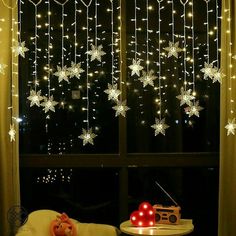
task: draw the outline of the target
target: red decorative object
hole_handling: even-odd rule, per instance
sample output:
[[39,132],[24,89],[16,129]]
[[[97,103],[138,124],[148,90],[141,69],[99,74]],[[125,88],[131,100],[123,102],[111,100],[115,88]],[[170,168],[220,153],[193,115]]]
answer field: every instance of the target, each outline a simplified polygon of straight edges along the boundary
[[143,227],[147,227],[154,226],[155,224],[155,212],[153,206],[148,202],[142,202],[139,206],[139,210],[135,211],[131,213],[130,218],[131,223],[135,226]]

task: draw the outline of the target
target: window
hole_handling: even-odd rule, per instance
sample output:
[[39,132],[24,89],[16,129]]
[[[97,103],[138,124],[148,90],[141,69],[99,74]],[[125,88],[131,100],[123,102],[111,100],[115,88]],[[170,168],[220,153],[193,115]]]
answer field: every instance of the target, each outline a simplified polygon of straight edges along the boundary
[[[20,112],[23,120],[20,125],[20,149],[22,201],[28,209],[51,207],[59,211],[66,210],[80,220],[114,224],[118,225],[123,220],[127,220],[129,213],[137,207],[139,202],[147,198],[153,205],[157,201],[169,202],[155,186],[154,182],[157,178],[179,201],[184,217],[193,218],[197,229],[192,235],[201,235],[204,231],[206,219],[211,218],[212,224],[207,235],[215,235],[217,222],[218,175],[219,127],[219,83],[209,78],[205,80],[203,70],[205,61],[214,62],[214,66],[219,66],[219,29],[216,25],[219,20],[220,6],[217,0],[208,2],[209,13],[205,10],[208,4],[204,1],[187,1],[184,17],[184,8],[180,1],[164,1],[159,4],[156,0],[142,1],[107,1],[93,0],[88,8],[88,19],[85,5],[80,1],[69,1],[63,6],[52,0],[43,2],[36,7],[30,2],[21,5],[21,36],[29,50],[25,59],[20,58]],[[181,93],[181,88],[196,90],[196,98],[203,109],[198,117],[186,114],[184,107],[176,97]],[[114,102],[109,100],[104,90],[113,83],[122,91],[122,99],[127,101],[128,110],[125,117],[115,117]],[[31,102],[27,99],[35,88],[41,91],[41,96],[53,95],[58,103],[55,107],[55,112],[44,112],[42,107],[30,106]],[[153,86],[149,84],[145,85],[140,79],[143,73],[132,75],[130,68],[136,53],[145,72],[148,61],[149,70],[154,70],[155,79]],[[77,62],[84,71],[79,76],[60,81],[55,73],[64,66],[70,67],[75,60],[75,53]],[[95,134],[94,145],[89,144],[83,145],[83,141],[79,138],[82,132],[82,128],[87,129],[87,119]],[[107,54],[101,55],[101,61],[92,59],[87,53],[95,43],[97,37],[97,45],[103,45],[102,50]],[[186,43],[186,50],[179,52],[178,57],[168,56],[167,48],[174,35],[175,42],[179,42],[179,48],[183,49]],[[165,135],[161,134],[156,135],[152,126],[161,114],[169,128],[165,129]],[[198,203],[194,196],[209,189],[209,194],[200,197]],[[39,192],[44,196],[33,203],[27,200],[38,196]],[[38,194],[28,193],[27,189],[36,189]],[[194,22],[191,3],[194,3]],[[137,5],[135,22],[135,2]],[[35,31],[38,36],[35,41]],[[171,14],[174,7],[175,14]]]

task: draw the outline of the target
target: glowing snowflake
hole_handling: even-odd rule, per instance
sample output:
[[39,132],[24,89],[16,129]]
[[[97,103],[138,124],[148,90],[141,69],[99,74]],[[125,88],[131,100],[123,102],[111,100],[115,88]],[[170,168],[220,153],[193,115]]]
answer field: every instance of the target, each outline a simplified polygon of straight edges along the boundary
[[57,66],[57,72],[54,73],[54,75],[58,77],[58,79],[59,83],[64,80],[69,83],[68,77],[70,74],[68,71],[66,66],[63,66],[62,68],[59,66]]
[[20,55],[21,56],[24,58],[25,56],[25,52],[29,51],[29,49],[25,47],[25,41],[21,42],[18,42],[17,45],[12,47],[12,52],[13,52],[15,57]]
[[140,65],[141,61],[140,59],[134,60],[136,59],[133,59],[132,63],[133,64],[128,67],[132,70],[131,75],[132,76],[136,74],[138,76],[140,76],[140,71],[144,68]]
[[214,68],[214,72],[213,79],[212,77],[213,83],[214,83],[218,81],[220,84],[222,82],[222,78],[226,76],[226,75],[222,73],[222,70],[217,68],[217,67]]
[[204,64],[204,68],[200,69],[202,70],[200,71],[204,73],[204,78],[206,81],[208,77],[211,79],[213,79],[214,75],[216,71],[215,67],[214,69],[213,67],[213,63],[208,64],[208,63],[205,62]]
[[44,113],[46,113],[50,110],[54,112],[55,112],[55,107],[53,106],[55,106],[59,103],[55,101],[54,102],[53,94],[52,96],[48,97],[50,98],[44,97],[44,103],[43,101],[40,105],[45,108],[42,109],[46,112]]
[[82,129],[82,134],[78,137],[83,140],[83,146],[84,146],[89,143],[93,145],[94,145],[93,139],[97,136],[97,135],[92,132],[92,128],[88,129],[89,130]]
[[73,62],[71,63],[71,67],[68,68],[68,70],[70,78],[75,77],[79,79],[80,78],[80,74],[84,72],[84,71],[81,67],[81,63],[77,63],[77,64]]
[[104,91],[107,95],[108,93],[108,100],[111,100],[118,101],[118,97],[121,93],[122,92],[118,89],[117,88],[117,84],[112,85],[108,83],[108,89],[107,89]]
[[189,116],[190,117],[194,115],[198,117],[199,117],[199,111],[203,110],[204,108],[200,106],[199,105],[199,101],[194,102],[196,101],[194,101],[191,105],[185,108],[186,115],[187,113]]
[[147,72],[145,71],[143,71],[142,77],[138,79],[143,83],[143,87],[147,87],[145,86],[149,85],[154,87],[154,80],[158,77],[154,76],[154,72],[155,71],[151,70]]
[[225,127],[227,130],[227,136],[231,135],[229,134],[235,135],[236,124],[235,123],[235,118],[231,119],[233,120],[229,119],[228,118],[228,123]]
[[10,129],[8,133],[10,137],[10,141],[13,142],[11,141],[15,141],[16,130],[15,129],[14,124],[11,124],[10,127]]
[[91,50],[86,53],[90,55],[91,55],[91,61],[95,60],[96,59],[101,62],[101,57],[106,54],[104,51],[102,51],[103,46],[101,45],[98,46],[98,47],[92,44],[91,46]]
[[181,89],[181,94],[175,97],[180,100],[180,106],[184,105],[185,104],[189,105],[190,107],[192,103],[191,100],[193,100],[195,97],[191,95],[191,91],[193,90],[190,89],[185,91],[183,87]]
[[124,116],[125,118],[126,114],[126,110],[127,112],[130,108],[127,106],[126,105],[126,100],[122,101],[118,101],[116,106],[111,107],[116,111],[115,115],[116,117],[120,115]]
[[165,123],[165,119],[166,118],[162,119],[155,118],[155,124],[151,126],[155,131],[155,136],[156,136],[160,133],[164,135],[165,135],[165,130],[170,127],[166,124]]
[[40,101],[44,99],[41,95],[41,91],[40,89],[37,93],[35,90],[31,90],[30,92],[30,96],[27,97],[27,99],[31,101],[30,106],[31,107],[35,105],[38,105],[36,106],[40,107]]
[[173,43],[175,42],[169,42],[169,47],[164,48],[164,51],[165,49],[168,53],[168,58],[172,56],[176,57],[177,59],[178,57],[178,53],[184,50],[180,48],[179,47],[179,42]]

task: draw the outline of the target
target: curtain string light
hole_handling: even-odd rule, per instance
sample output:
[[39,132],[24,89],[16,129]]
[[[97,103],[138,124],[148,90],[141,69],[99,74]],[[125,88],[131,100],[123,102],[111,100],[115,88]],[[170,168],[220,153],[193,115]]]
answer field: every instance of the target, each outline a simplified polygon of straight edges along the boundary
[[[195,79],[195,34],[194,17],[194,0],[192,0],[191,5],[191,9],[192,25],[192,75],[193,91],[192,89],[194,97],[196,96]],[[195,97],[194,100],[195,102]]]
[[157,0],[158,4],[158,33],[159,31],[158,36],[158,62],[159,68],[158,72],[159,88],[159,119],[161,119],[162,115],[162,102],[161,85],[162,87],[161,82],[161,78],[162,74],[161,67],[161,4],[162,0]]
[[189,0],[187,0],[184,2],[181,0],[180,1],[183,6],[183,18],[184,24],[183,26],[184,30],[183,32],[184,34],[183,38],[184,36],[184,55],[183,59],[184,63],[184,89],[186,92],[187,88],[187,75],[186,60],[186,54],[187,52],[186,45],[187,47],[186,42],[187,44],[186,39],[186,5],[188,1]]

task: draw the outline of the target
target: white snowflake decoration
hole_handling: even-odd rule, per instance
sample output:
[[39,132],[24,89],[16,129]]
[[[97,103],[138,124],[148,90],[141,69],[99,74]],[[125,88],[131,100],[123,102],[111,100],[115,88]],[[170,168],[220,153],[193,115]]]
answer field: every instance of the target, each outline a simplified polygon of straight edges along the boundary
[[75,77],[79,79],[81,75],[79,75],[85,71],[81,68],[81,63],[77,63],[77,64],[73,62],[71,63],[71,67],[68,68],[68,70],[70,78]]
[[213,79],[214,75],[216,71],[215,67],[214,69],[213,67],[213,63],[208,64],[208,63],[205,62],[204,64],[204,68],[200,69],[202,70],[200,71],[204,73],[204,78],[206,81],[208,77],[211,79]]
[[180,48],[179,47],[179,42],[173,43],[175,42],[169,42],[169,47],[164,48],[164,51],[165,49],[168,53],[168,58],[172,56],[175,56],[173,57],[178,58],[178,53],[184,50]]
[[133,64],[128,67],[132,70],[131,75],[132,76],[136,74],[138,76],[140,76],[140,71],[144,68],[140,65],[141,61],[140,59],[134,60],[136,59],[133,59],[132,63]]
[[130,109],[127,105],[126,107],[126,100],[122,101],[118,101],[116,106],[111,107],[116,111],[115,115],[116,117],[120,115],[122,115],[124,118],[126,115],[126,111],[128,111]]
[[180,100],[180,106],[183,106],[185,104],[189,105],[190,107],[192,103],[191,100],[193,100],[195,97],[191,95],[191,91],[193,90],[190,89],[185,91],[183,87],[181,89],[181,94],[175,97]]
[[165,135],[165,131],[168,127],[169,129],[169,125],[165,124],[165,119],[166,118],[162,119],[155,118],[155,124],[151,126],[155,131],[155,136],[156,136],[160,133],[164,135]]
[[20,55],[21,56],[24,58],[25,58],[25,52],[29,51],[29,49],[25,47],[25,41],[21,42],[18,42],[17,45],[12,47],[12,52],[13,52],[15,57]]
[[98,46],[98,47],[92,44],[91,46],[91,50],[87,52],[86,53],[90,55],[91,55],[91,61],[94,61],[96,59],[101,62],[101,57],[106,54],[104,51],[102,51],[103,46],[101,45]]
[[39,107],[40,107],[40,104],[41,100],[45,99],[41,96],[41,91],[40,89],[37,93],[35,90],[30,90],[30,96],[27,97],[28,100],[31,101],[30,106],[31,107],[35,105]]
[[222,81],[223,77],[227,76],[224,74],[223,74],[222,70],[217,68],[217,67],[214,68],[214,72],[213,79],[212,77],[213,83],[214,83],[218,81],[220,84]]
[[83,146],[84,146],[89,143],[93,145],[94,145],[93,139],[97,136],[97,135],[92,132],[92,128],[88,129],[89,130],[82,129],[82,134],[78,137],[83,140]]
[[111,100],[118,101],[118,98],[121,93],[122,92],[118,89],[117,88],[117,84],[114,84],[112,85],[108,83],[108,89],[107,89],[104,91],[107,95],[108,93],[108,100]]
[[0,74],[5,75],[5,68],[8,66],[4,64],[0,64]]
[[69,83],[68,77],[70,74],[68,71],[66,66],[63,66],[62,68],[59,66],[57,66],[57,72],[54,73],[54,75],[58,77],[58,79],[59,83],[64,80]]
[[15,141],[16,130],[15,129],[14,124],[11,124],[10,127],[10,129],[8,133],[10,137],[10,140],[11,142]]
[[158,77],[154,76],[154,72],[155,71],[151,70],[147,72],[145,71],[143,71],[142,77],[138,79],[143,83],[143,87],[147,87],[145,86],[149,85],[153,87],[154,87],[154,80]]
[[235,135],[236,124],[235,123],[235,118],[231,119],[233,120],[229,119],[228,118],[228,123],[225,127],[227,130],[227,136],[231,135],[229,134]]
[[51,110],[51,111],[55,112],[55,107],[53,106],[55,106],[59,103],[55,101],[54,100],[53,95],[48,98],[44,96],[44,103],[43,101],[40,105],[45,108],[42,109],[46,112],[44,113],[46,113]]
[[194,101],[191,105],[185,108],[186,115],[187,113],[189,116],[190,117],[194,115],[198,117],[199,117],[199,111],[203,110],[204,108],[200,106],[199,105],[199,101],[194,102],[196,101]]

